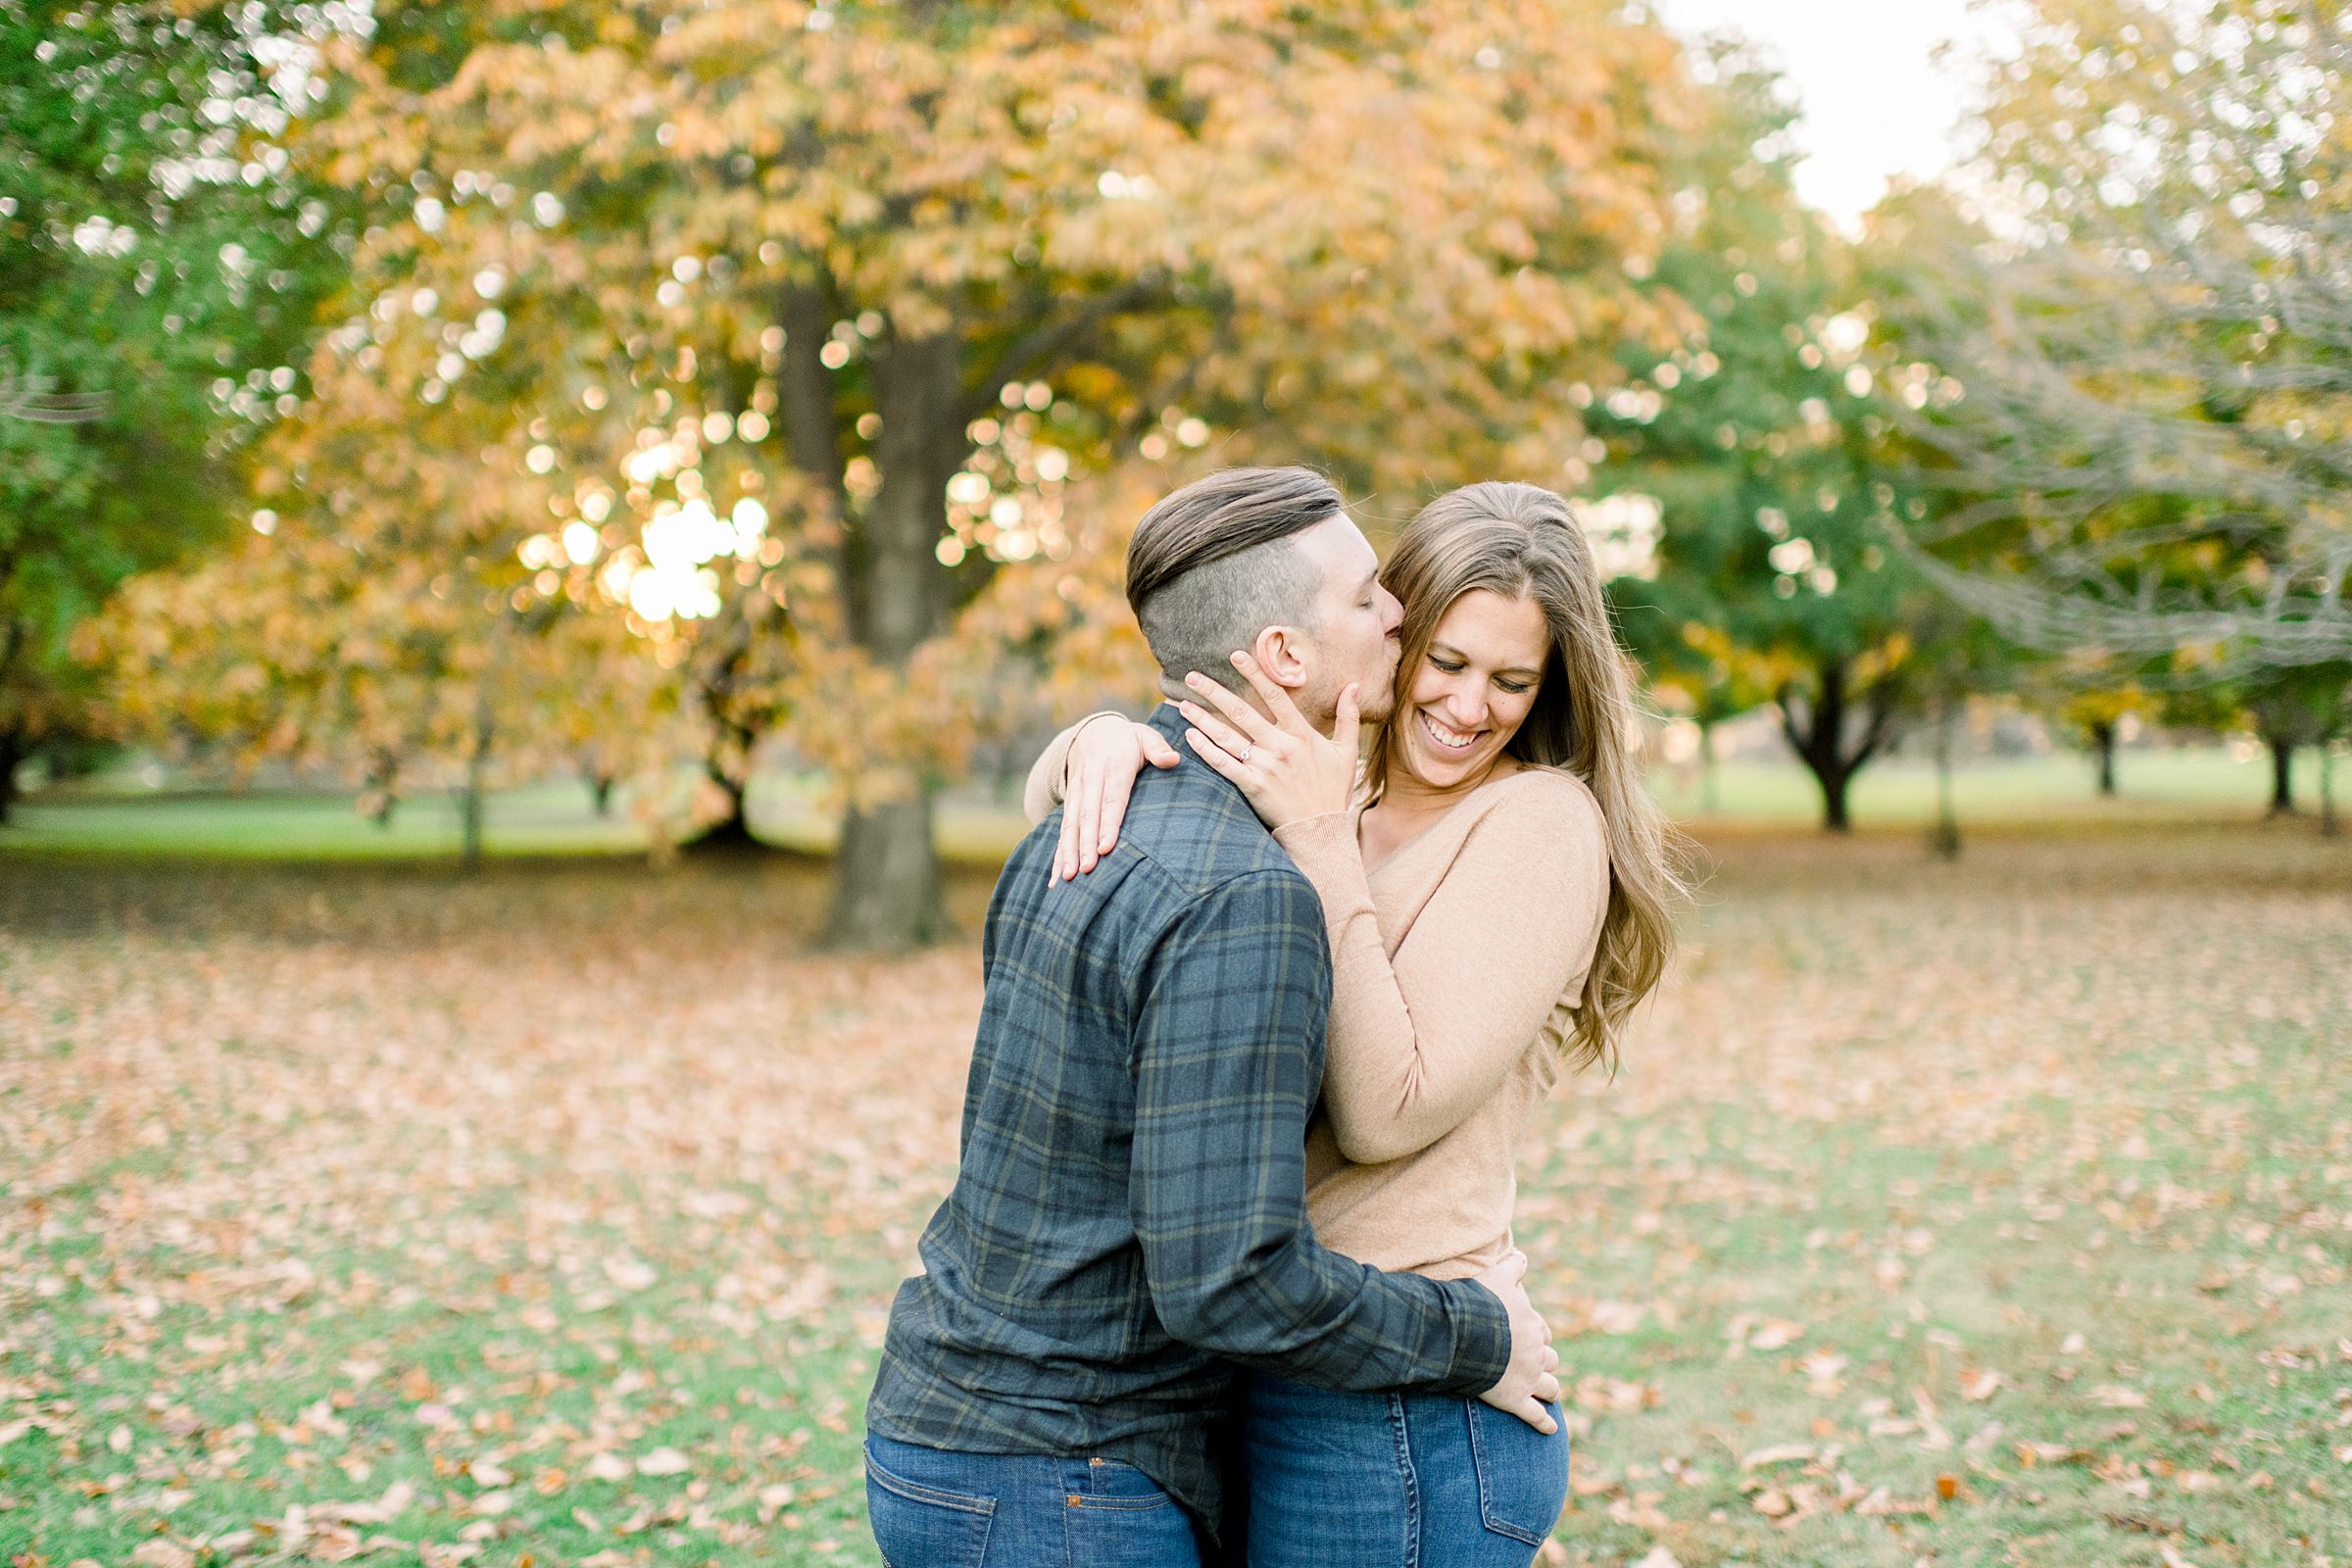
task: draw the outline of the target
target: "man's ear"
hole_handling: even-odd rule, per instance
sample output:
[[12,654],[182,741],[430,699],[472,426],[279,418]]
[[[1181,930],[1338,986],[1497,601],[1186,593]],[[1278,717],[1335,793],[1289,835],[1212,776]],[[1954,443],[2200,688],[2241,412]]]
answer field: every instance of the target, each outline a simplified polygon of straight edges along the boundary
[[1253,641],[1250,651],[1263,672],[1278,684],[1288,689],[1300,689],[1306,684],[1307,668],[1303,656],[1305,645],[1299,629],[1279,625],[1264,628]]

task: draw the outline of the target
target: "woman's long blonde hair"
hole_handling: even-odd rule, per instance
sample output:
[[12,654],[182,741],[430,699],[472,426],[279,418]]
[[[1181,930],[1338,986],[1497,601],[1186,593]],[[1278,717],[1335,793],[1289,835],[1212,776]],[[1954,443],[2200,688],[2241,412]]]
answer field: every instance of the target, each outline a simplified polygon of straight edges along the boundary
[[1535,704],[1505,750],[1524,764],[1569,771],[1591,789],[1601,809],[1610,860],[1610,892],[1597,945],[1578,1006],[1569,1053],[1579,1067],[1600,1061],[1613,1071],[1632,1011],[1658,983],[1675,948],[1674,910],[1689,898],[1687,847],[1646,789],[1634,741],[1639,718],[1627,659],[1616,639],[1590,544],[1562,497],[1524,483],[1489,482],[1459,488],[1431,502],[1408,523],[1382,572],[1382,581],[1403,606],[1395,710],[1378,728],[1368,763],[1369,798],[1378,801],[1387,784],[1397,723],[1438,623],[1461,594],[1480,589],[1537,604],[1545,617],[1548,646]]

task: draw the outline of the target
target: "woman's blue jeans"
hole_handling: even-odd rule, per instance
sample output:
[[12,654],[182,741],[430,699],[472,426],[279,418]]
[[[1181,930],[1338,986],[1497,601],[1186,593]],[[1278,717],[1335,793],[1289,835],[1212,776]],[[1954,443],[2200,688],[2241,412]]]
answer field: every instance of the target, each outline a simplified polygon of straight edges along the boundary
[[1201,1560],[1190,1515],[1143,1472],[1127,1462],[1107,1458],[971,1453],[928,1448],[869,1434],[865,1444],[869,1522],[889,1568],[1199,1568]]
[[1568,1494],[1569,1444],[1564,1425],[1548,1438],[1515,1417],[1476,1400],[1457,1397],[1336,1393],[1258,1373],[1247,1383],[1242,1443],[1247,1481],[1249,1568],[1527,1568],[1556,1522]]

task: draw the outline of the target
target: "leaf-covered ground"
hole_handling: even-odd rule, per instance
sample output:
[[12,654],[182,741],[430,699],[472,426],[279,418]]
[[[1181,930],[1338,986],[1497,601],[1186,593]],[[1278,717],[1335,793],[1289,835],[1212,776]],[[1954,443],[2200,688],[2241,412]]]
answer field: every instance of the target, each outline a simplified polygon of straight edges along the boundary
[[[202,1562],[868,1564],[856,1441],[886,1298],[946,1181],[979,977],[970,944],[897,962],[835,960],[806,951],[823,881],[812,864],[650,872],[626,862],[504,865],[472,883],[432,867],[270,868],[24,858],[0,861],[0,1561],[183,1567]],[[2344,1564],[2352,1554],[2352,848],[2290,830],[2154,830],[1982,836],[1949,867],[1904,837],[1725,839],[1691,956],[1614,1082],[1577,1082],[1544,1109],[1521,1192],[1532,1286],[1564,1333],[1577,1430],[1576,1494],[1548,1559],[1651,1564]],[[976,925],[986,879],[963,880],[957,911]]]

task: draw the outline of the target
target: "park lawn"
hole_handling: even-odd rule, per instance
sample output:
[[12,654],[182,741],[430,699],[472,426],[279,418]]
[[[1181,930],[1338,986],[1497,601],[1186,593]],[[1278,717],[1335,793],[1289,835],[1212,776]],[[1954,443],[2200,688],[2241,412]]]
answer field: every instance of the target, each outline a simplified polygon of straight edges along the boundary
[[[457,797],[433,790],[404,798],[386,826],[361,817],[347,794],[264,791],[242,794],[148,790],[128,775],[33,796],[0,831],[0,850],[254,859],[409,860],[453,858],[461,845]],[[1965,827],[2050,821],[2131,823],[2259,816],[2269,802],[2269,760],[2211,748],[2126,750],[2120,760],[2121,798],[2099,799],[2087,760],[2069,754],[1976,760],[1955,773],[1955,807]],[[607,816],[596,815],[584,786],[559,780],[493,793],[485,813],[485,850],[500,858],[639,853],[647,846],[646,828],[622,799]],[[1711,796],[1696,769],[1658,768],[1652,782],[1677,817],[1703,827],[1787,829],[1818,821],[1822,806],[1816,782],[1793,760],[1724,762]],[[998,863],[1028,827],[1008,792],[968,787],[946,796],[938,812],[941,850],[952,860]],[[838,828],[812,780],[762,774],[750,796],[753,828],[771,844],[808,853],[830,854]],[[1911,829],[1932,820],[1936,808],[1935,771],[1925,760],[1898,756],[1875,762],[1856,780],[1851,805],[1858,826]],[[2320,759],[2308,750],[2297,760],[2293,786],[2306,809],[2317,809]],[[2338,806],[2352,809],[2352,782],[2337,781]]]
[[[806,859],[652,869],[617,858],[507,861],[470,880],[432,863],[324,866],[16,855],[0,870],[0,1560],[180,1565],[230,1560],[869,1565],[856,1441],[890,1292],[948,1181],[979,973],[970,942],[894,961],[811,953],[825,867]],[[1532,1289],[1563,1334],[1577,1486],[1550,1561],[1679,1564],[2318,1564],[2352,1554],[2352,847],[2294,827],[2141,825],[2128,832],[2015,827],[1978,834],[1956,865],[1929,859],[1910,835],[1729,834],[1686,960],[1616,1075],[1565,1086],[1533,1130],[1519,1206]],[[952,889],[958,917],[976,927],[989,878],[966,871]]]

